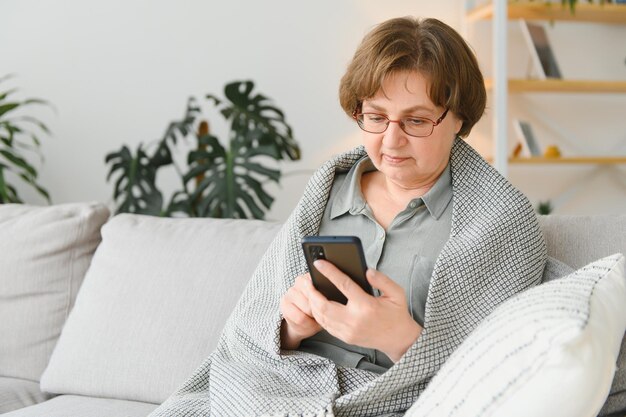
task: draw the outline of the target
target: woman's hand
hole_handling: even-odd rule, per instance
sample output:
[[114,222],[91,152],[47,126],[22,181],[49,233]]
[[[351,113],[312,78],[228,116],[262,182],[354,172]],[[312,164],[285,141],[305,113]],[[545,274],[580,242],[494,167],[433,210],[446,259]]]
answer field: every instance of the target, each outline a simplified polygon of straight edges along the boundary
[[381,296],[375,297],[365,292],[362,288],[330,262],[317,259],[314,266],[321,272],[347,297],[348,301],[346,305],[330,301],[312,286],[309,290],[309,300],[313,318],[329,333],[346,343],[379,350],[386,354],[393,362],[397,362],[421,334],[422,328],[411,316],[409,312],[404,289],[381,272],[369,269],[366,276],[370,284],[382,292]]
[[294,284],[281,299],[280,310],[284,319],[281,326],[281,345],[283,349],[297,349],[303,339],[310,337],[322,330],[320,324],[313,318],[309,301],[309,294],[314,288],[309,273],[296,277]]

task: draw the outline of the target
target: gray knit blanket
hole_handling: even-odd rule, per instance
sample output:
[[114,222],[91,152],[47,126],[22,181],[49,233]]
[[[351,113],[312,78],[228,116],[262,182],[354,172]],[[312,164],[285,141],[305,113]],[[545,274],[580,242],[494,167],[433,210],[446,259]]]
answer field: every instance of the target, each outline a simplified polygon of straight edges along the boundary
[[216,349],[174,395],[152,413],[152,417],[201,416],[362,416],[400,415],[409,408],[452,352],[495,307],[513,295],[539,283],[547,256],[545,243],[532,207],[526,197],[511,185],[464,141],[456,139],[450,159],[453,191],[453,209],[451,235],[435,263],[426,305],[424,330],[417,341],[395,365],[382,375],[363,370],[338,366],[331,360],[308,353],[280,350],[280,301],[297,276],[308,271],[299,245],[303,235],[316,235],[336,172],[349,170],[365,153],[362,146],[338,156],[324,164],[311,178],[299,203],[263,257],[246,289],[226,324]]

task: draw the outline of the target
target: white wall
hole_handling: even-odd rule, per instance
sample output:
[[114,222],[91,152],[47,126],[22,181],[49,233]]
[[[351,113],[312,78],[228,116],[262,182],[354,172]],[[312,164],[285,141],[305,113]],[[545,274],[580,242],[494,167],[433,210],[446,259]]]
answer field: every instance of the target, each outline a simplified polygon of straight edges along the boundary
[[[43,150],[46,160],[41,170],[41,182],[50,192],[54,203],[95,200],[111,204],[112,184],[106,182],[104,155],[127,143],[134,149],[139,142],[149,143],[161,137],[168,122],[181,117],[188,97],[213,93],[221,95],[224,84],[233,80],[250,79],[284,111],[302,148],[303,161],[283,163],[284,172],[312,170],[331,155],[355,144],[356,126],[343,114],[337,99],[338,83],[356,47],[365,33],[378,23],[390,17],[409,15],[437,17],[458,28],[461,20],[461,6],[458,0],[432,1],[400,0],[385,2],[374,0],[319,0],[311,2],[280,0],[261,1],[135,0],[85,1],[81,0],[3,0],[0,4],[0,74],[14,73],[19,76],[10,83],[20,87],[24,96],[44,97],[56,106],[58,114],[47,111],[38,112],[54,131],[54,137],[44,141]],[[269,218],[283,220],[295,206],[309,174],[285,176]],[[21,187],[30,203],[43,202],[35,194]],[[224,127],[212,119],[216,135]],[[173,185],[175,176],[162,178]]]
[[[262,1],[138,0],[83,1],[79,0],[4,0],[0,2],[0,75],[13,72],[18,76],[9,84],[20,87],[22,96],[44,97],[55,105],[57,113],[41,109],[37,114],[49,124],[55,135],[44,141],[43,150],[46,160],[41,170],[41,182],[50,192],[54,203],[95,200],[111,204],[112,184],[107,184],[104,156],[124,144],[150,143],[161,137],[168,122],[181,117],[188,97],[213,93],[221,95],[224,84],[237,79],[253,79],[259,91],[271,97],[286,114],[302,147],[303,161],[283,163],[283,169],[288,174],[273,194],[278,198],[268,217],[283,221],[297,201],[311,171],[331,155],[358,143],[357,128],[343,113],[338,104],[337,87],[346,66],[363,35],[377,23],[391,17],[409,15],[438,17],[459,30],[462,25],[463,0],[397,0],[390,2],[375,0]],[[533,119],[540,141],[547,144],[560,140],[554,129],[574,132],[580,150],[558,142],[564,152],[607,153],[626,142],[626,96],[569,95],[558,97],[543,94],[511,97],[511,111]],[[558,213],[626,212],[624,167],[607,168],[575,193],[562,194],[594,171],[595,167],[540,167],[530,168],[511,167],[511,180],[534,201],[559,198]],[[551,33],[564,76],[626,79],[624,28],[557,24]],[[483,22],[469,26],[469,38],[486,73],[490,73],[490,22]],[[525,70],[524,44],[513,29],[511,35],[512,73]],[[490,122],[489,113],[470,137],[470,142],[489,154]],[[166,192],[173,188],[176,178],[171,170],[159,178]],[[43,203],[37,195],[25,187],[20,187],[29,203]],[[216,117],[211,121],[217,136],[225,137],[225,128]]]

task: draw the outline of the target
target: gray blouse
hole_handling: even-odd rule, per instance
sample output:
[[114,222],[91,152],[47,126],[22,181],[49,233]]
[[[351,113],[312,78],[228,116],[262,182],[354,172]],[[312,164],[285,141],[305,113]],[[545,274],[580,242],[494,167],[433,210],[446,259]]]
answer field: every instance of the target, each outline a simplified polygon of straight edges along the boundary
[[[386,230],[375,220],[371,210],[363,196],[360,183],[363,174],[376,169],[367,155],[354,165],[349,172],[336,174],[320,227],[319,235],[354,235],[361,239],[368,267],[376,269],[384,273],[404,288],[412,317],[423,327],[428,288],[436,259],[450,235],[452,210],[452,188],[449,164],[434,185],[424,196],[411,200],[405,209],[398,214]],[[360,368],[382,373],[394,364],[383,352],[347,344],[324,331],[302,341],[299,349],[331,359],[339,365]]]

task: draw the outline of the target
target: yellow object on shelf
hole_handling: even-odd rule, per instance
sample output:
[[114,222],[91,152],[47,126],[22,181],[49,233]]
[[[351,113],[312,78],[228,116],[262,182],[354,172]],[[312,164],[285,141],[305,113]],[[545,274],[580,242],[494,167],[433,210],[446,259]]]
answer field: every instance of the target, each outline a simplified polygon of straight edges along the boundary
[[544,153],[544,157],[549,158],[559,158],[561,155],[560,151],[558,147],[554,145],[552,145],[547,147]]

